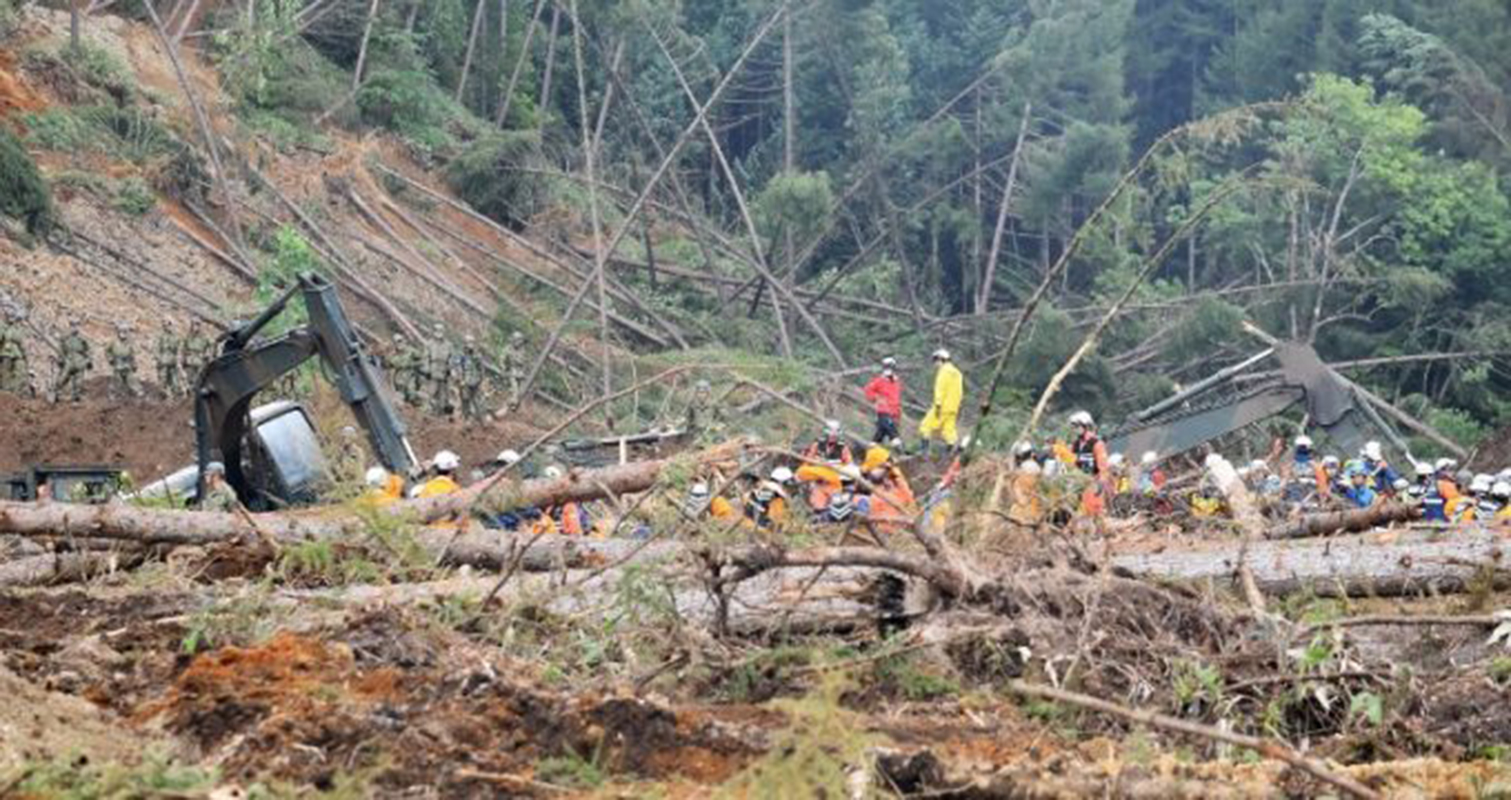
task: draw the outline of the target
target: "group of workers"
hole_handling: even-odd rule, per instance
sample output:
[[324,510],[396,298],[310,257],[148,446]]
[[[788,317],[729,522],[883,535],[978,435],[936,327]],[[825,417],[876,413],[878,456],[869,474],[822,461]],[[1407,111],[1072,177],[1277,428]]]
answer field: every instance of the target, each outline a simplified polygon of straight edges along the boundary
[[[53,402],[79,402],[83,399],[84,383],[96,369],[93,347],[81,331],[83,320],[76,317],[67,321],[67,328],[55,344],[53,381],[50,387],[41,387],[36,368],[31,362],[22,334],[23,319],[19,315],[7,314],[0,322],[0,391],[27,397],[45,396]],[[158,387],[165,397],[174,398],[186,394],[202,366],[215,356],[215,339],[205,334],[198,322],[191,322],[185,336],[179,336],[171,324],[165,325],[157,338],[152,352]],[[115,325],[115,337],[106,345],[103,355],[109,372],[111,394],[117,398],[136,397],[143,395],[134,332],[125,322]]]
[[402,333],[395,333],[385,364],[395,389],[407,404],[441,416],[449,416],[459,411],[464,419],[475,420],[484,416],[485,382],[490,372],[500,379],[506,389],[510,408],[518,405],[525,377],[525,340],[522,332],[512,332],[499,352],[495,364],[488,364],[474,335],[465,335],[461,347],[456,347],[448,340],[442,323],[436,323],[429,341],[412,345]]

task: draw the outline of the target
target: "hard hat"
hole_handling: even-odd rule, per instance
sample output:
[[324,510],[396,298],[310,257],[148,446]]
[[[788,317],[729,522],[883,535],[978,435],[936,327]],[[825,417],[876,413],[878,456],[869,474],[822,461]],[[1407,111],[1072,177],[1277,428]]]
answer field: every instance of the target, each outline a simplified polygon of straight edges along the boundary
[[1094,427],[1094,419],[1089,413],[1083,410],[1072,413],[1069,418],[1069,424],[1073,426],[1077,426],[1089,428]]
[[1417,461],[1413,463],[1413,471],[1416,476],[1421,477],[1431,476],[1435,471],[1434,466],[1426,462]]
[[445,327],[444,323],[440,321],[435,321],[433,324],[432,329],[437,332],[444,332]]
[[1364,446],[1361,452],[1364,457],[1370,460],[1377,461],[1382,460],[1383,456],[1382,447],[1378,441],[1369,441]]
[[1410,486],[1410,482],[1403,478],[1398,478],[1392,484],[1393,489],[1399,492],[1407,490]]
[[1269,468],[1267,462],[1261,459],[1256,459],[1250,463],[1250,467],[1251,471],[1259,471],[1268,472]]
[[1124,455],[1121,453],[1114,453],[1110,455],[1108,460],[1109,466],[1120,466],[1124,463],[1125,459]]
[[406,338],[403,332],[397,332],[393,334],[392,339],[397,342],[405,341]]
[[704,497],[710,494],[710,490],[708,484],[703,482],[698,482],[691,485],[690,492],[693,496],[700,497]]
[[524,334],[520,331],[513,331],[509,337],[513,340],[520,340],[524,338]]
[[368,487],[379,488],[383,487],[388,477],[388,473],[383,467],[375,466],[367,470],[365,477],[365,482]]
[[1494,481],[1490,475],[1481,473],[1474,476],[1470,485],[1470,492],[1477,494],[1482,494],[1491,491]]
[[1310,436],[1302,435],[1293,440],[1296,448],[1306,448],[1310,449],[1314,444]]
[[1511,499],[1511,481],[1502,480],[1495,483],[1492,488],[1492,495],[1501,499]]
[[565,473],[561,466],[555,465],[549,465],[543,471],[543,476],[547,479],[559,479],[563,477]]
[[972,437],[969,435],[964,435],[960,438],[959,447],[961,450],[968,449],[972,442]]
[[1445,457],[1437,460],[1434,465],[1437,472],[1444,473],[1453,471],[1458,465],[1454,459]]
[[884,368],[891,369],[895,368],[897,363],[895,358],[891,357],[887,357],[881,360],[881,366]]
[[357,432],[354,426],[346,425],[341,430],[341,435],[344,437],[352,437],[356,435]]
[[1029,441],[1018,441],[1013,448],[1013,454],[1021,458],[1024,457],[1032,456],[1034,452],[1034,447]]
[[471,334],[466,334],[464,337],[464,343],[469,344],[475,344],[476,338]]
[[768,502],[774,499],[778,493],[778,486],[770,482],[763,482],[757,486],[754,495],[759,502]]
[[836,436],[840,434],[842,430],[840,422],[836,420],[830,419],[831,420],[826,420],[824,425],[826,433],[832,436]]
[[695,385],[695,389],[703,391],[710,390],[711,388],[711,383],[706,379],[699,379]]
[[495,460],[496,462],[507,465],[515,464],[521,460],[521,455],[516,451],[512,449],[505,449],[499,453]]
[[1326,467],[1330,466],[1335,468],[1340,464],[1340,460],[1337,456],[1329,455],[1322,458],[1322,464]]
[[770,477],[772,481],[783,484],[791,482],[795,477],[793,471],[789,468],[784,466],[775,468],[771,473]]
[[1150,465],[1155,464],[1158,460],[1158,454],[1154,451],[1146,451],[1141,458],[1141,463],[1144,465]]
[[951,354],[949,350],[944,348],[935,350],[932,356],[934,360],[943,361],[947,361],[951,360]]
[[447,450],[442,450],[437,453],[432,461],[434,467],[441,472],[452,472],[456,470],[460,467],[460,459],[458,455],[451,451]]
[[1511,482],[1511,468],[1507,468],[1497,473],[1496,477],[1498,481],[1506,481]]
[[218,461],[207,463],[203,473],[208,477],[214,475],[225,475],[225,467],[223,463]]
[[862,474],[860,468],[852,464],[842,466],[838,471],[841,482],[846,483],[852,483],[862,479]]

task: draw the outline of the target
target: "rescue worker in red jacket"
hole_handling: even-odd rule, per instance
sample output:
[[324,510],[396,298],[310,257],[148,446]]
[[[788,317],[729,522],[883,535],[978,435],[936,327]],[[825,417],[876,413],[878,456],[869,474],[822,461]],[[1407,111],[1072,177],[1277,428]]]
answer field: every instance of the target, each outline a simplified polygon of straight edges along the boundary
[[899,426],[901,411],[902,383],[896,372],[896,359],[889,357],[882,360],[882,372],[873,378],[864,388],[864,395],[867,401],[872,404],[876,414],[876,425],[872,441],[895,448],[901,445]]
[[1087,411],[1077,411],[1068,419],[1075,433],[1075,439],[1072,445],[1076,461],[1076,467],[1084,474],[1093,477],[1094,481],[1082,495],[1082,512],[1089,516],[1100,516],[1104,512],[1106,500],[1112,493],[1110,466],[1110,458],[1106,446],[1098,436],[1095,422]]

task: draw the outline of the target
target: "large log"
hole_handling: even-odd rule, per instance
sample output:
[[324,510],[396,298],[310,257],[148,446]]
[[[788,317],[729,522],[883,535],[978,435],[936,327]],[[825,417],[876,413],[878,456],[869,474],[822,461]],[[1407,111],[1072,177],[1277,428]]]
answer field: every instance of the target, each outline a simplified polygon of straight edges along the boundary
[[1184,581],[1232,582],[1241,565],[1248,567],[1260,591],[1273,596],[1308,591],[1324,596],[1392,596],[1461,592],[1488,575],[1497,583],[1511,584],[1503,566],[1506,538],[1499,531],[1470,528],[1438,532],[1409,532],[1380,535],[1351,535],[1313,541],[1263,541],[1204,551],[1186,551],[1113,557],[1114,569],[1137,578]]
[[1294,522],[1278,528],[1268,529],[1266,537],[1272,539],[1296,539],[1366,531],[1374,528],[1415,519],[1419,513],[1417,508],[1397,503],[1383,503],[1366,508],[1307,515]]

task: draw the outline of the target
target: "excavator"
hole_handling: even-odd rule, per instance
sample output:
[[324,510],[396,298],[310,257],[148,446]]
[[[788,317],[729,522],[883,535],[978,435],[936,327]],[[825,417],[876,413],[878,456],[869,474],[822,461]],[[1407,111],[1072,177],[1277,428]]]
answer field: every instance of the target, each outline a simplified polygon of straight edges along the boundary
[[[144,497],[203,497],[205,468],[215,460],[224,464],[226,481],[247,508],[261,510],[313,504],[330,481],[326,460],[308,412],[298,402],[278,401],[252,408],[256,395],[311,359],[319,357],[383,466],[395,474],[411,474],[418,463],[381,371],[348,320],[334,286],[318,274],[307,273],[255,318],[221,336],[218,356],[202,368],[195,383],[194,420],[197,463],[141,490]],[[258,335],[297,298],[302,298],[309,321],[270,339]]]
[[[1122,427],[1107,436],[1108,451],[1129,454],[1130,459],[1152,450],[1162,460],[1186,453],[1230,433],[1298,409],[1304,411],[1308,429],[1324,432],[1343,453],[1356,453],[1370,439],[1381,440],[1404,463],[1411,461],[1408,443],[1381,417],[1372,400],[1361,396],[1358,389],[1323,362],[1312,346],[1295,342],[1271,341],[1269,347],[1244,361],[1224,369],[1154,405],[1131,415]],[[1250,374],[1254,367],[1272,358],[1279,362],[1279,370],[1259,375]],[[1250,384],[1236,393],[1228,388],[1240,383]]]

